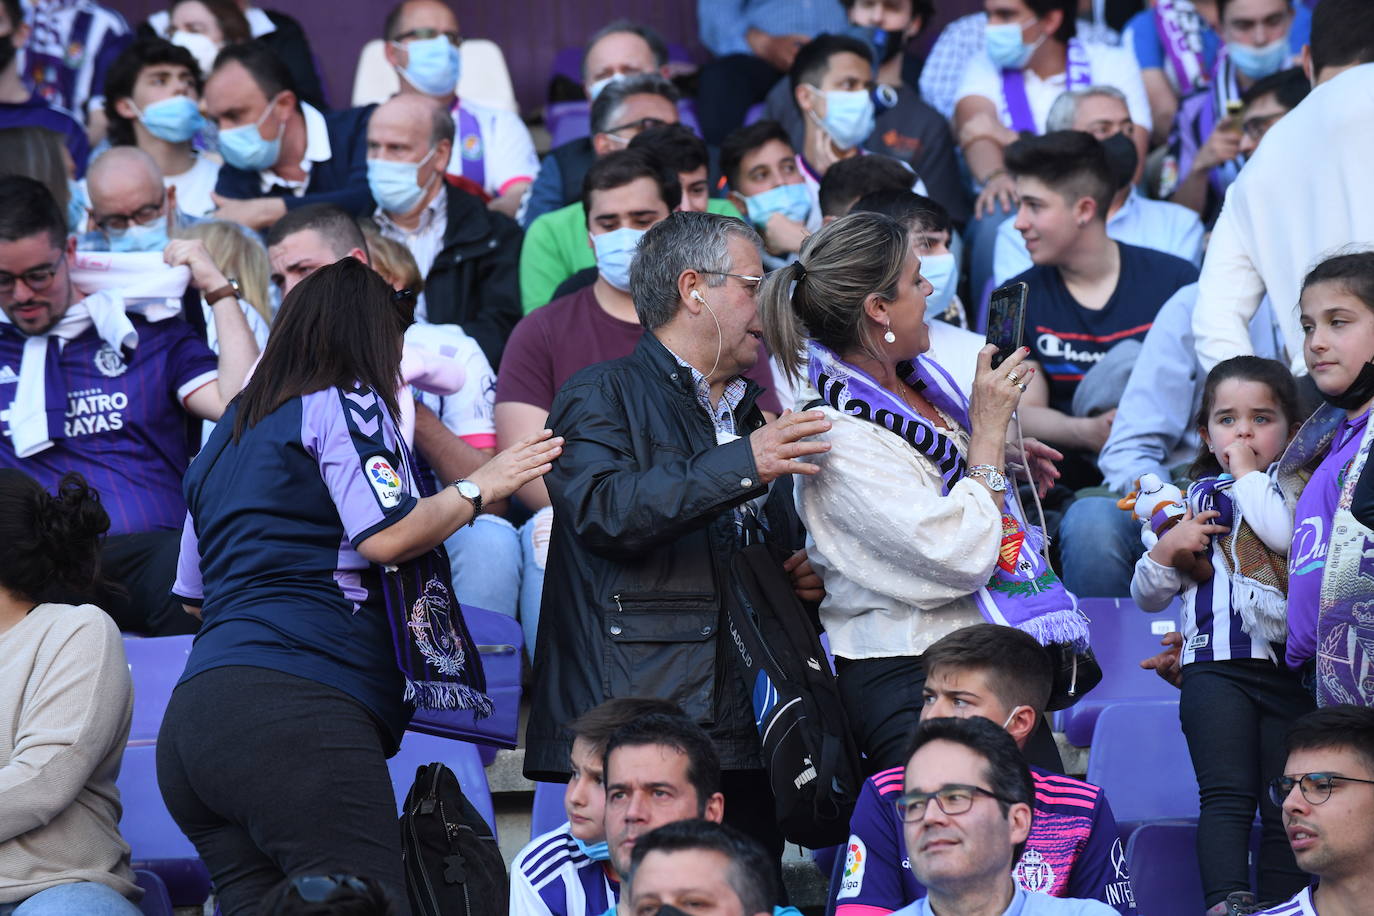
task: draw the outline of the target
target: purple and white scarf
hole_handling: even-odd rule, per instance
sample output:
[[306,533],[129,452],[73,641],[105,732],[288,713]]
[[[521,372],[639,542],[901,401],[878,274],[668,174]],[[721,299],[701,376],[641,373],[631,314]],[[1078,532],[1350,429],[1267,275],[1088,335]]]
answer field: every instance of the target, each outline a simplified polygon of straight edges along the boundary
[[1156,0],[1154,15],[1157,32],[1164,50],[1167,63],[1165,74],[1175,92],[1181,96],[1204,86],[1209,80],[1205,69],[1203,36],[1204,24],[1194,5],[1193,0]]
[[[1011,128],[1019,132],[1039,133],[1025,87],[1025,75],[1022,69],[1003,68],[1002,73],[1002,87],[1006,113]],[[1066,91],[1075,91],[1089,88],[1092,84],[1091,65],[1083,44],[1076,38],[1072,38],[1067,42],[1066,61]]]
[[[1023,630],[1045,645],[1067,643],[1085,649],[1088,643],[1087,620],[1078,609],[1075,596],[1064,587],[1040,551],[1044,543],[1043,531],[1027,523],[1014,486],[1003,495],[1002,532],[998,561],[990,580],[973,595],[986,621]],[[964,475],[967,463],[951,438],[866,373],[848,363],[824,346],[809,340],[807,375],[810,383],[825,402],[838,411],[871,422],[894,433],[935,465],[942,479],[942,495],[946,495]],[[932,360],[922,356],[899,367],[905,381],[922,392],[933,405],[967,429],[969,425],[967,399],[949,374]]]

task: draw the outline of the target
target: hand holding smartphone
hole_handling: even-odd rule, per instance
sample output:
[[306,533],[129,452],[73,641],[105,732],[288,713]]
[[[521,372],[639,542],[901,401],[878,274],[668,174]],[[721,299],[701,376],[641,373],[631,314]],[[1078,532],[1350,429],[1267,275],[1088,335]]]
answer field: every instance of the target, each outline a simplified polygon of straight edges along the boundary
[[996,289],[991,296],[986,340],[998,348],[991,361],[991,367],[996,368],[1023,345],[1025,312],[1029,286],[1024,282],[1016,282]]

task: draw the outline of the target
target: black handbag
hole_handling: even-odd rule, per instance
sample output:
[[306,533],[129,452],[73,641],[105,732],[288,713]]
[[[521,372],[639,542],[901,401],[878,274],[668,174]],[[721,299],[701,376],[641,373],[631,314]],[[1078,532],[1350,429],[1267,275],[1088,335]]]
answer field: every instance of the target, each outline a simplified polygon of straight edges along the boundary
[[1103,678],[1103,672],[1090,646],[1080,649],[1070,643],[1055,643],[1045,647],[1051,659],[1053,671],[1052,689],[1045,711],[1058,711],[1072,707],[1088,692],[1100,683]]

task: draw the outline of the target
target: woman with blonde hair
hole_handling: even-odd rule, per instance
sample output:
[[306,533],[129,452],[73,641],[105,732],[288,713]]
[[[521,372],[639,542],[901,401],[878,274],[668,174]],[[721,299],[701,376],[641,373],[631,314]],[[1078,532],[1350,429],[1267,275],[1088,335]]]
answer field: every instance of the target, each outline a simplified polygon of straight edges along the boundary
[[[268,278],[270,267],[266,251],[262,245],[239,225],[224,221],[205,221],[182,227],[174,235],[179,238],[201,240],[220,272],[236,286],[240,305],[252,306],[243,310],[260,352],[266,345],[273,314]],[[217,353],[217,341],[209,306],[202,300],[202,307],[205,311],[208,345]]]
[[[1027,523],[1007,474],[1007,429],[1033,369],[1026,367],[1024,346],[993,369],[993,345],[981,350],[970,403],[945,369],[924,353],[930,347],[924,300],[932,293],[906,229],[888,216],[865,212],[849,214],[808,238],[797,261],[768,275],[758,297],[768,347],[800,389],[798,406],[819,407],[832,425],[822,437],[832,448],[814,457],[819,473],[797,477],[799,511],[809,534],[808,558],[826,586],[819,613],[835,656],[839,689],[857,740],[874,770],[900,765],[923,704],[924,674],[921,655],[933,642],[958,629],[984,621],[1021,628],[1043,643],[1087,643],[1086,621],[1041,554],[1043,534]],[[1030,441],[1039,484],[1048,487],[1059,452]]]

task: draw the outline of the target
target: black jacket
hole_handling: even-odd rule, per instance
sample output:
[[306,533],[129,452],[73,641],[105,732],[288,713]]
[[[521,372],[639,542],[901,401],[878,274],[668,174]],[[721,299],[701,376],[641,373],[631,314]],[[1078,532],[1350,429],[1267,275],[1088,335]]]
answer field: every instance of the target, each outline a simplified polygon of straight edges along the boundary
[[[722,599],[737,538],[733,507],[763,494],[747,435],[765,422],[754,402],[762,389],[751,381],[735,415],[739,440],[718,447],[713,426],[695,396],[691,377],[652,333],[646,332],[631,355],[585,368],[563,385],[552,406],[549,426],[566,439],[563,453],[545,478],[554,512],[536,652],[524,774],[533,779],[552,780],[567,775],[571,738],[564,726],[610,697],[653,696],[673,700],[710,732],[726,769],[761,768],[758,739],[748,692],[720,636],[725,618]],[[790,476],[775,481],[764,512],[770,537],[789,547],[800,546],[800,526],[793,506]]]
[[506,341],[523,312],[520,298],[518,268],[523,234],[514,220],[485,206],[479,198],[449,184],[447,191],[447,222],[442,246],[425,280],[425,297],[428,322],[457,324],[478,343],[494,369],[498,368],[499,360]]

